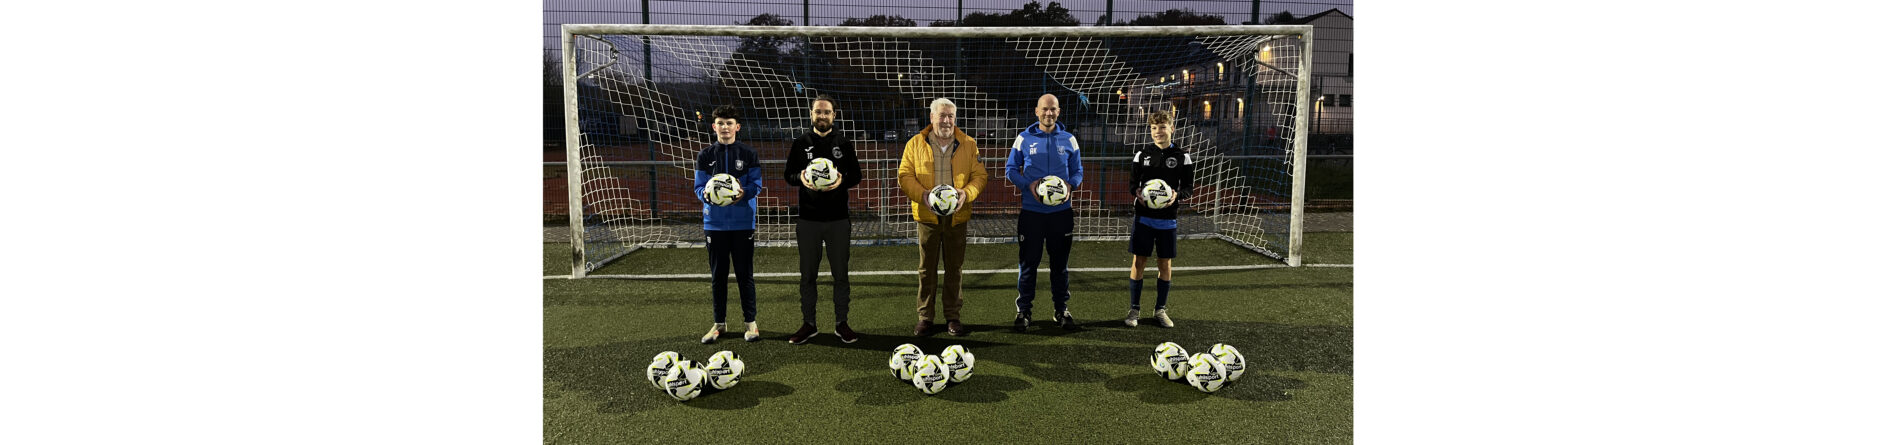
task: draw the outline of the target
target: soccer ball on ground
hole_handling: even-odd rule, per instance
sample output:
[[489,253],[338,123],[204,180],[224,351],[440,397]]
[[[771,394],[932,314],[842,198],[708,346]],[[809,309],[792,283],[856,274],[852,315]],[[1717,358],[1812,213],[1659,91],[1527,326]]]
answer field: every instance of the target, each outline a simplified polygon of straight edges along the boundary
[[1211,393],[1221,388],[1225,382],[1224,376],[1225,372],[1224,365],[1211,355],[1206,353],[1197,353],[1187,362],[1188,368],[1185,374],[1185,378],[1190,385],[1203,392]]
[[946,185],[942,185],[935,188],[930,191],[927,196],[927,206],[933,213],[939,216],[947,216],[957,211],[961,207],[962,203],[958,194],[957,190]]
[[941,360],[946,367],[948,371],[950,381],[954,383],[960,383],[967,380],[972,374],[974,360],[974,356],[961,345],[951,345],[940,354]]
[[746,365],[732,351],[720,351],[709,358],[704,368],[706,384],[715,389],[725,390],[737,385]]
[[921,349],[912,344],[905,343],[895,348],[894,353],[888,362],[893,376],[907,381],[911,380],[914,374],[915,362],[923,356]]
[[1246,362],[1243,356],[1231,345],[1217,343],[1210,349],[1210,354],[1224,365],[1225,372],[1223,376],[1228,383],[1238,380],[1244,373],[1246,368]]
[[647,379],[655,388],[664,389],[663,382],[666,376],[677,364],[680,359],[679,355],[675,352],[671,351],[667,351],[656,355],[647,369]]
[[704,188],[705,196],[708,202],[720,206],[730,205],[739,197],[743,195],[743,191],[740,187],[737,178],[729,174],[722,173],[715,175],[709,179]]
[[805,180],[822,191],[832,189],[834,185],[839,183],[841,179],[840,174],[836,169],[833,161],[825,158],[815,158],[810,161],[801,174]]
[[916,362],[912,383],[926,394],[931,395],[937,394],[945,388],[949,382],[949,378],[947,369],[941,358],[936,355],[926,355]]
[[1042,178],[1042,183],[1034,190],[1037,200],[1043,204],[1052,206],[1061,204],[1069,199],[1069,185],[1059,177],[1051,175]]
[[1151,357],[1151,367],[1160,375],[1170,380],[1181,379],[1187,369],[1186,362],[1190,357],[1184,348],[1173,342],[1164,342],[1156,347]]
[[1176,191],[1164,181],[1160,179],[1152,179],[1144,183],[1139,198],[1144,205],[1152,209],[1161,209],[1173,204],[1177,196]]
[[690,360],[683,360],[678,365],[669,371],[663,382],[663,390],[671,397],[681,401],[686,401],[696,397],[702,392],[705,375],[704,371],[695,363]]

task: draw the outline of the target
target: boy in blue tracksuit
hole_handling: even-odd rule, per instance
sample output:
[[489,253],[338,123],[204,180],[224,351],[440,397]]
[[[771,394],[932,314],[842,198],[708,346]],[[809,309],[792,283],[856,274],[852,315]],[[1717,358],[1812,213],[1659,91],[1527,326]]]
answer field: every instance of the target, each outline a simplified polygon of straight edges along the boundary
[[1067,132],[1056,121],[1060,111],[1055,95],[1045,94],[1039,98],[1036,110],[1038,122],[1019,134],[1005,165],[1007,178],[1021,191],[1022,207],[1018,220],[1019,246],[1019,267],[1017,309],[1013,330],[1020,332],[1027,329],[1036,283],[1036,271],[1040,263],[1045,242],[1050,256],[1050,272],[1054,319],[1063,329],[1076,330],[1080,327],[1067,310],[1068,292],[1068,263],[1075,224],[1075,214],[1068,200],[1052,206],[1040,203],[1035,192],[1047,176],[1054,176],[1068,185],[1072,197],[1075,188],[1083,179],[1079,145],[1073,135]]
[[[737,276],[746,331],[744,337],[746,341],[757,341],[760,337],[756,322],[756,291],[752,271],[757,208],[756,197],[762,192],[762,170],[755,150],[735,140],[740,127],[737,110],[728,104],[715,109],[713,128],[719,141],[697,154],[693,192],[703,203],[703,228],[706,235],[712,279],[713,309],[713,328],[701,338],[702,343],[713,343],[726,329],[727,275],[730,270]],[[716,205],[707,200],[705,189],[712,176],[722,173],[738,178],[743,194],[725,206]]]

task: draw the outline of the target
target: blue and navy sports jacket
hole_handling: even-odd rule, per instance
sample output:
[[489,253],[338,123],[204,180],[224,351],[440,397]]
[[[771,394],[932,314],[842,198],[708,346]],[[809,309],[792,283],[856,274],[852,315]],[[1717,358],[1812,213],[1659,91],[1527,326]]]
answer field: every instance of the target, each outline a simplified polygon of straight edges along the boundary
[[1071,208],[1071,200],[1055,206],[1046,205],[1037,200],[1030,186],[1039,179],[1052,175],[1061,178],[1068,183],[1072,195],[1083,179],[1083,175],[1078,143],[1073,135],[1065,131],[1061,124],[1057,123],[1053,132],[1043,132],[1037,124],[1032,124],[1017,137],[1005,165],[1007,178],[1021,191],[1023,210],[1041,213],[1053,213]]
[[[697,155],[693,192],[703,205],[703,229],[710,231],[756,230],[757,196],[762,192],[762,170],[755,150],[739,141],[732,144],[714,144],[704,149]],[[716,206],[705,200],[704,188],[712,176],[721,173],[729,174],[739,179],[743,193],[733,204],[726,206]]]

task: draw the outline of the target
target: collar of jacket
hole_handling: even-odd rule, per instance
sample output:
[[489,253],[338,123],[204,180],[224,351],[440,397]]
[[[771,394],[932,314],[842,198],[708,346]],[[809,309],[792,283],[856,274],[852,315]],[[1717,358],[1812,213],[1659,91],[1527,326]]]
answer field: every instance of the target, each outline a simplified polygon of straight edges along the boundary
[[[974,139],[962,132],[960,127],[953,129],[953,133],[951,138],[952,144],[951,151],[955,152],[964,141],[969,140],[974,145]],[[934,128],[934,124],[923,129],[919,134],[928,146],[931,141],[932,135]],[[930,148],[936,148],[934,145]]]
[[1029,135],[1039,137],[1058,137],[1067,134],[1064,126],[1059,122],[1055,123],[1055,128],[1053,132],[1043,132],[1040,127],[1040,122],[1030,124],[1030,126],[1023,133]]
[[808,130],[808,134],[811,140],[815,142],[822,141],[830,142],[836,139],[841,135],[841,131],[835,125],[830,132],[824,135],[820,135],[814,130]]

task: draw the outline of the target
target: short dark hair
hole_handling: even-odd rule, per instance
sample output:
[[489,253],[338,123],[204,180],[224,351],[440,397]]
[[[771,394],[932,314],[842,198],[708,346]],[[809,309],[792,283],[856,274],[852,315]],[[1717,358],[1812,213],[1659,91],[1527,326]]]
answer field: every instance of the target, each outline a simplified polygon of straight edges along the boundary
[[1172,124],[1172,117],[1170,112],[1156,111],[1148,114],[1147,119],[1148,124],[1153,125],[1157,125]]
[[712,114],[716,119],[731,119],[735,121],[739,119],[739,113],[737,109],[731,105],[723,105],[713,110]]
[[824,94],[819,94],[811,101],[815,107],[815,103],[822,101],[831,103],[835,110],[837,106],[836,102],[831,96]]

